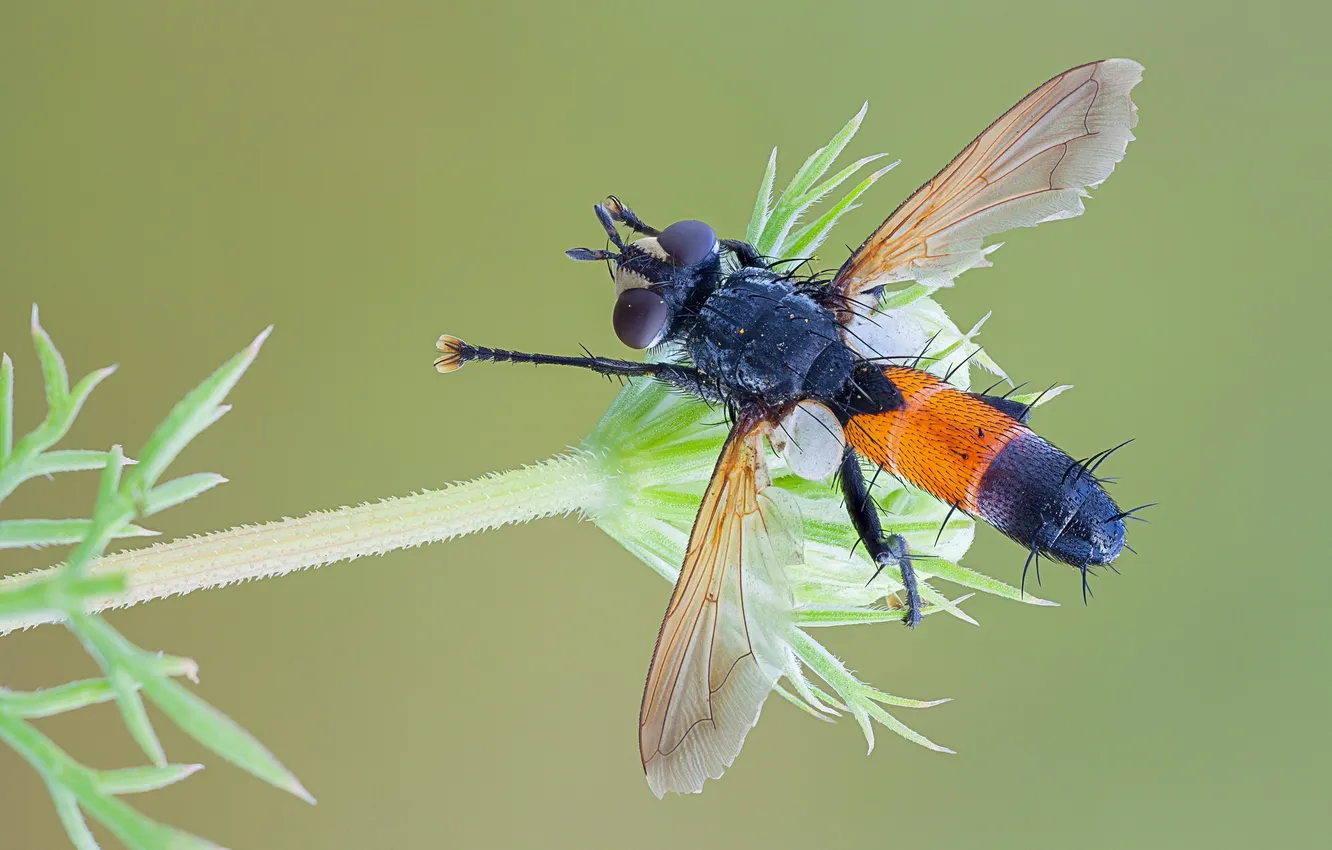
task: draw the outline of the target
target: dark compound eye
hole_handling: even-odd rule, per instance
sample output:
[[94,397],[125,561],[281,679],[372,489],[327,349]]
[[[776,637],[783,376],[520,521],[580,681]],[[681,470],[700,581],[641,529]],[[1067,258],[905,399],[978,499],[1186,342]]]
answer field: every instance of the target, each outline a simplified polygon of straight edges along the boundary
[[669,309],[664,299],[658,294],[648,289],[635,288],[626,290],[618,296],[613,314],[613,327],[620,340],[628,347],[641,350],[648,348],[657,342],[664,333],[669,317]]
[[670,225],[658,236],[658,241],[661,246],[678,265],[691,266],[706,260],[717,248],[717,239],[715,233],[711,227],[702,222],[694,220],[684,220]]

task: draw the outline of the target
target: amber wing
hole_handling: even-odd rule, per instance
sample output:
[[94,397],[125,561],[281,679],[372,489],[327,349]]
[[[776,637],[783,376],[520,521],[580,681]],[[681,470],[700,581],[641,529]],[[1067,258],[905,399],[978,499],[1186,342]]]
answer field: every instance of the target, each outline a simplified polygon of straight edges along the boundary
[[950,285],[954,277],[969,268],[988,264],[983,239],[1014,227],[1025,227],[1081,214],[1087,188],[1100,185],[1123,157],[1138,117],[1129,92],[1141,79],[1143,67],[1129,59],[1111,59],[1076,67],[1044,83],[997,120],[934,177],[902,204],[854,253],[840,269],[832,284],[851,299],[889,284],[912,280],[933,288]]
[[741,419],[731,432],[703,498],[680,573],[663,622],[645,686],[640,716],[640,751],[650,787],[659,798],[667,791],[700,792],[706,779],[719,777],[734,759],[783,669],[785,648],[782,633],[790,623],[791,603],[783,568],[801,561],[803,543],[798,510],[790,496],[771,485],[762,442],[772,426],[760,419]]

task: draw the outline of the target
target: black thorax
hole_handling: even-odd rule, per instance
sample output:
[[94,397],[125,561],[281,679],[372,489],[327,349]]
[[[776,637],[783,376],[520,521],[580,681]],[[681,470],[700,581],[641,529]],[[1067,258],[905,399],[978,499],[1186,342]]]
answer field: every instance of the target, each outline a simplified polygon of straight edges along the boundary
[[686,352],[697,368],[718,380],[741,404],[776,408],[805,398],[832,399],[839,395],[851,374],[856,356],[841,339],[835,316],[793,282],[765,269],[743,268],[728,276],[698,304],[696,313],[684,321],[682,340]]

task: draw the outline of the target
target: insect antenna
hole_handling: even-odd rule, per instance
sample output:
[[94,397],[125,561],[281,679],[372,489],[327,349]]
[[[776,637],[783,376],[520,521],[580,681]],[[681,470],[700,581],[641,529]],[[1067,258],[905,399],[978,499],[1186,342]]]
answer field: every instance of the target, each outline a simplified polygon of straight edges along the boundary
[[573,260],[582,262],[608,260],[618,260],[620,255],[611,251],[595,249],[581,248],[574,248],[566,251],[566,256]]

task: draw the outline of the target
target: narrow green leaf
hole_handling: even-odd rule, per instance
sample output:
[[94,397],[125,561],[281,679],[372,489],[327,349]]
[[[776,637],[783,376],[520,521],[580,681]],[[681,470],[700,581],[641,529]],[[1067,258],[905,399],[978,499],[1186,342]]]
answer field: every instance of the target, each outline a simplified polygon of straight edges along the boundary
[[861,108],[834,136],[826,146],[819,149],[807,159],[779,198],[778,206],[794,204],[811,189],[818,180],[822,177],[841,154],[860,127],[868,108],[868,101]]
[[807,256],[818,248],[843,215],[855,207],[855,201],[886,173],[896,167],[899,163],[895,162],[872,173],[825,213],[795,234],[790,241],[790,247],[779,249],[779,256],[784,259]]
[[291,772],[284,767],[271,752],[241,726],[182,685],[170,678],[155,676],[143,679],[143,690],[146,696],[182,729],[202,744],[253,775],[312,804],[316,801]]
[[772,191],[775,180],[777,161],[777,148],[774,146],[764,172],[752,215],[746,233],[746,242],[756,246],[766,224],[772,199]]
[[980,626],[978,622],[964,612],[955,604],[925,582],[921,581],[917,585],[922,600],[927,601],[933,605],[941,608],[959,619],[972,625]]
[[955,754],[954,750],[937,744],[903,724],[874,701],[866,701],[863,705],[868,714],[891,731],[908,740],[935,751],[950,754]]
[[8,353],[0,354],[0,467],[11,454],[13,447],[13,363]]
[[124,466],[124,457],[122,447],[118,444],[112,446],[108,452],[107,459],[99,485],[99,491],[95,507],[94,520],[96,520],[96,512],[115,497],[119,490]]
[[1072,385],[1060,385],[1044,391],[1010,395],[1009,399],[1018,403],[1030,405],[1037,407],[1042,406],[1068,390],[1073,389]]
[[139,455],[139,463],[127,476],[136,499],[142,499],[145,492],[150,490],[167,467],[191,440],[218,418],[220,404],[255,359],[272,326],[266,329],[248,346],[237,354],[189,393],[172,410],[154,432]]
[[177,478],[156,486],[148,493],[140,512],[142,516],[149,516],[193,498],[218,485],[227,482],[227,479],[214,473],[197,473]]
[[896,706],[921,709],[934,707],[952,701],[950,697],[926,701],[899,697],[888,694],[866,685],[863,692],[866,697],[877,702]]
[[[43,519],[0,521],[0,549],[25,548],[39,548],[56,545],[65,545],[79,543],[93,525],[93,521],[82,519],[54,520]],[[116,538],[155,536],[158,532],[131,524],[125,524],[111,537]]]
[[781,696],[793,704],[798,708],[819,720],[827,722],[834,722],[834,718],[821,713],[815,709],[804,700],[788,691],[780,685],[775,685],[774,690]]
[[811,683],[808,688],[822,701],[829,706],[844,712],[851,710],[843,702],[825,691],[815,684]]
[[137,662],[145,653],[125,640],[120,634],[98,617],[75,610],[66,612],[69,616],[68,626],[78,637],[85,648],[97,661],[116,696],[116,703],[131,735],[156,766],[166,766],[165,754],[148,717],[139,691],[144,678]]
[[1041,606],[1057,606],[1057,603],[1037,597],[1029,593],[1023,593],[1017,588],[998,580],[942,559],[923,557],[912,559],[918,571],[958,585],[1005,598]]
[[804,673],[801,663],[796,657],[792,656],[790,665],[784,672],[786,677],[804,703],[818,714],[826,718],[840,716],[841,712],[815,693],[816,687]]
[[31,472],[29,468],[45,450],[59,441],[67,433],[83,403],[94,388],[114,371],[116,367],[109,367],[92,373],[79,382],[75,390],[61,406],[49,409],[46,417],[38,427],[24,436],[14,445],[6,463],[0,463],[0,500],[4,499],[21,483],[39,473]]
[[64,433],[80,411],[83,405],[94,389],[117,370],[117,365],[111,365],[94,371],[85,376],[78,382],[70,393],[65,411],[66,420],[65,429],[59,436],[63,437]]
[[102,475],[97,499],[90,528],[86,532],[67,560],[63,576],[67,580],[71,577],[80,576],[90,562],[102,554],[106,546],[129,522],[135,515],[134,505],[120,493],[121,474],[123,467],[123,456],[120,445],[116,445],[109,450],[107,463]]
[[[873,609],[850,607],[845,608],[827,607],[798,609],[795,613],[797,624],[803,627],[825,627],[885,623],[901,623],[905,614],[904,610],[887,608]],[[922,608],[922,616],[928,616],[945,609],[932,605]]]
[[918,283],[914,283],[909,286],[897,291],[886,293],[876,308],[884,311],[902,308],[910,305],[923,298],[927,297],[935,290],[931,287]]
[[115,698],[115,692],[104,678],[78,681],[51,688],[28,692],[0,691],[0,709],[18,717],[27,718],[38,718],[50,716],[109,701]]
[[[97,844],[79,844],[85,837],[88,826],[81,815],[75,816],[78,807],[106,826],[131,850],[202,850],[217,846],[198,838],[156,823],[96,787],[92,771],[78,764],[33,725],[6,712],[0,712],[0,738],[6,741],[41,774],[47,783],[60,816],[77,847],[95,847]],[[71,805],[71,795],[78,806]]]
[[802,214],[804,209],[821,200],[866,165],[870,163],[886,157],[888,153],[882,152],[861,158],[846,166],[834,175],[811,189],[798,199],[799,206],[797,215]]
[[772,254],[785,239],[801,207],[801,200],[828,169],[844,149],[859,128],[868,107],[867,102],[861,109],[833,138],[828,145],[818,150],[808,158],[777,200],[756,245],[761,254]]
[[38,358],[42,369],[48,404],[52,415],[64,408],[69,395],[69,378],[63,359],[50,337],[39,323],[38,306],[34,303],[31,314],[31,329]]
[[122,717],[132,736],[154,765],[161,767],[167,765],[165,753],[148,716],[139,691],[139,684],[129,672],[119,668],[116,661],[108,659],[111,668],[107,676],[116,694],[116,702],[121,711]]
[[67,788],[48,779],[47,786],[59,817],[71,842],[77,850],[98,850],[99,846],[89,828],[79,807],[76,795]]
[[[104,469],[108,458],[108,452],[92,450],[56,450],[43,453],[29,462],[25,471],[25,478],[54,475],[58,473]],[[136,462],[125,457],[124,464],[132,464]]]
[[147,766],[98,771],[94,774],[97,787],[102,793],[113,795],[122,795],[157,790],[185,779],[202,769],[203,764],[169,764],[163,767]]
[[207,840],[153,821],[115,797],[92,791],[79,794],[79,802],[89,814],[108,828],[129,850],[222,850],[219,846]]

